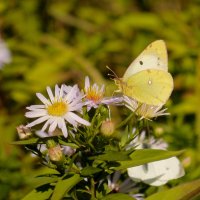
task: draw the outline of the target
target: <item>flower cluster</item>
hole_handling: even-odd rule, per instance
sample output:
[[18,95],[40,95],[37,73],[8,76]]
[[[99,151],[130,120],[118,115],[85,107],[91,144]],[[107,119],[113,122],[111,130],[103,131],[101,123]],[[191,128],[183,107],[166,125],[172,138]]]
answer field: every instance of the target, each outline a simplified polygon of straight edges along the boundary
[[[105,97],[105,85],[91,84],[89,78],[86,76],[84,88],[80,89],[78,85],[70,86],[63,84],[60,86],[56,85],[53,91],[50,87],[46,87],[47,96],[37,92],[36,95],[41,102],[40,104],[28,106],[25,116],[33,120],[25,126],[21,125],[16,129],[22,142],[35,158],[35,155],[41,159],[42,164],[59,172],[58,179],[59,184],[54,183],[51,188],[55,185],[56,189],[52,191],[52,195],[62,186],[61,181],[64,185],[67,178],[69,187],[63,192],[62,197],[82,196],[86,199],[102,199],[106,196],[111,197],[117,193],[140,200],[144,199],[145,194],[141,193],[144,189],[143,185],[137,183],[140,182],[154,186],[159,186],[168,182],[169,180],[178,178],[184,175],[184,170],[180,162],[177,157],[169,155],[164,155],[159,151],[161,160],[157,160],[157,151],[153,154],[150,150],[155,149],[167,152],[167,143],[161,140],[154,139],[153,136],[145,136],[151,134],[147,130],[144,132],[139,125],[140,121],[169,114],[160,106],[155,106],[141,103],[134,99],[125,95]],[[112,117],[110,105],[123,106],[129,110],[129,116],[120,123],[116,120],[117,116]],[[151,153],[152,158],[146,158],[146,150]],[[133,118],[137,121],[133,124],[131,118],[134,114],[139,117]],[[139,149],[140,156],[133,157]],[[127,130],[133,130],[131,133]],[[55,178],[55,174],[51,176]]]
[[107,105],[117,103],[119,102],[119,98],[104,98],[104,86],[103,84],[100,90],[97,84],[91,86],[88,76],[85,80],[85,85],[84,92],[80,91],[80,90],[76,84],[72,87],[63,84],[60,88],[57,84],[55,87],[55,92],[54,95],[50,87],[47,87],[47,91],[49,98],[47,98],[40,93],[36,93],[37,96],[43,104],[38,105],[34,105],[27,107],[28,112],[24,115],[28,118],[38,118],[26,126],[26,127],[30,128],[38,124],[45,122],[41,130],[44,131],[48,128],[48,133],[51,134],[58,128],[62,131],[63,134],[66,138],[68,136],[68,132],[66,124],[67,123],[73,126],[74,130],[80,125],[90,126],[90,122],[84,119],[79,116],[83,113],[83,107],[87,105],[87,112],[92,108],[97,108],[101,104]]

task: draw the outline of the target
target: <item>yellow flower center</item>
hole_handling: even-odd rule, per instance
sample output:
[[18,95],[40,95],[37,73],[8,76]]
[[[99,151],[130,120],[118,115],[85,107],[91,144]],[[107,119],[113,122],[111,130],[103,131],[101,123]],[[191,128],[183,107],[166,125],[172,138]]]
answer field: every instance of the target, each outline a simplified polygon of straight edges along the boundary
[[89,87],[87,91],[86,92],[86,98],[93,101],[94,102],[98,102],[102,99],[103,95],[102,92],[100,92],[90,87],[90,89]]
[[63,116],[68,110],[68,106],[65,102],[61,101],[60,102],[56,102],[51,105],[47,107],[47,111],[49,115],[56,116]]

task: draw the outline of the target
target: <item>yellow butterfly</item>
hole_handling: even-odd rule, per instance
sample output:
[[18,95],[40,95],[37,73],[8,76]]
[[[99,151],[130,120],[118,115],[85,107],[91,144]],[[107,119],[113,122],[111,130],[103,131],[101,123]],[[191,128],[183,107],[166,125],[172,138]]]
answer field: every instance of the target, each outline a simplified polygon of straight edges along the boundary
[[157,40],[152,43],[146,47],[143,51],[130,65],[126,71],[123,77],[119,79],[119,78],[115,79],[116,84],[118,85],[119,89],[123,94],[132,98],[138,101],[138,102],[156,106],[160,106],[165,104],[171,94],[173,87],[173,79],[170,73],[168,73],[168,68],[167,53],[166,46],[163,40]]

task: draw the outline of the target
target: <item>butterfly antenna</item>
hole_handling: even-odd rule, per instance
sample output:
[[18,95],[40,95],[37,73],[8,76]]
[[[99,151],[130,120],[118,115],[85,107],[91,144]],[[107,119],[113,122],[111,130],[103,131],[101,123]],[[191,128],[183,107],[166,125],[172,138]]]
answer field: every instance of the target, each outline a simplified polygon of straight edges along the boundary
[[107,66],[105,67],[110,70],[112,73],[113,74],[108,73],[108,77],[109,75],[113,81],[115,79],[119,79],[119,78],[115,72],[110,68]]

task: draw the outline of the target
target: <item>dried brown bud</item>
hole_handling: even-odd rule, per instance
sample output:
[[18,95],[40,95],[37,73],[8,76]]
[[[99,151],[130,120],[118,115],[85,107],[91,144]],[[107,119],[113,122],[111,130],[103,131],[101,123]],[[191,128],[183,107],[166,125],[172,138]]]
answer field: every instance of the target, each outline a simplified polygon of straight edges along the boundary
[[25,139],[29,138],[32,134],[30,128],[27,127],[23,125],[21,125],[17,127],[16,128],[20,139]]

